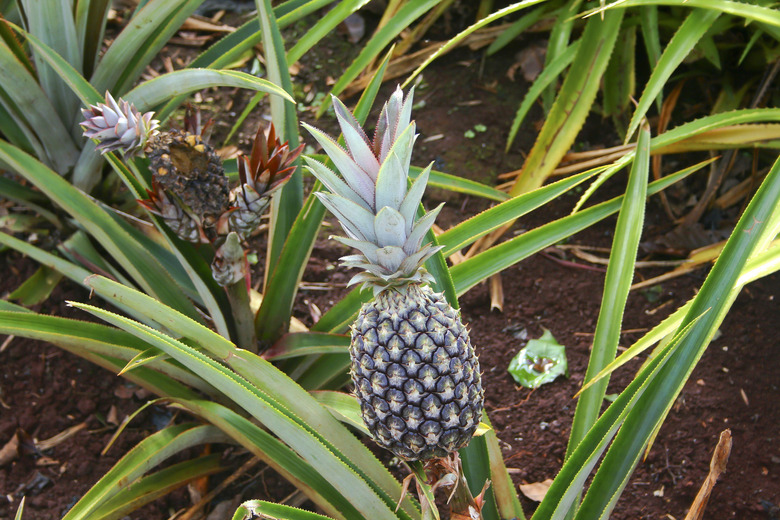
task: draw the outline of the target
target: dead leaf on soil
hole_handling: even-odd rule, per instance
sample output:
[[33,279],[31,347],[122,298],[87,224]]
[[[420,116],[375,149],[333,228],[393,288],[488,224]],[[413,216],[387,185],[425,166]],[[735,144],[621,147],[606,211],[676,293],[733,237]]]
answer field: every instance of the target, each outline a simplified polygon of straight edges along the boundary
[[135,385],[130,386],[127,384],[121,384],[115,388],[114,392],[114,396],[121,399],[128,399],[132,397],[135,389]]
[[504,296],[503,286],[500,272],[490,277],[490,287],[491,307],[491,311],[496,309],[500,312],[503,312]]
[[0,467],[2,467],[16,459],[18,456],[19,441],[18,436],[15,432],[12,437],[0,450]]
[[553,481],[552,479],[547,479],[543,481],[529,484],[521,484],[518,486],[521,492],[528,498],[534,501],[538,502],[542,501],[547,491],[550,487]]
[[36,446],[39,450],[44,451],[53,448],[87,427],[87,422],[82,422],[67,429],[45,440],[36,442]]
[[106,418],[106,422],[110,424],[117,425],[119,424],[118,412],[116,406],[112,404],[110,408]]
[[193,15],[186,19],[180,29],[186,30],[210,32],[227,33],[234,32],[236,28],[225,24],[215,23],[211,20],[197,15]]
[[732,445],[732,441],[730,429],[725,429],[721,434],[711,460],[709,473],[701,487],[688,513],[684,520],[701,520],[712,490],[720,475],[725,471]]
[[515,74],[518,68],[519,68],[526,82],[533,82],[539,75],[544,67],[546,51],[546,46],[538,45],[529,45],[516,54],[516,62],[507,70],[507,76],[511,81],[515,81]]
[[44,456],[35,461],[36,466],[40,467],[53,466],[59,465],[60,463],[59,461],[52,458],[50,457]]
[[238,147],[234,145],[228,145],[223,147],[216,150],[217,155],[223,160],[232,159],[238,157],[241,153]]

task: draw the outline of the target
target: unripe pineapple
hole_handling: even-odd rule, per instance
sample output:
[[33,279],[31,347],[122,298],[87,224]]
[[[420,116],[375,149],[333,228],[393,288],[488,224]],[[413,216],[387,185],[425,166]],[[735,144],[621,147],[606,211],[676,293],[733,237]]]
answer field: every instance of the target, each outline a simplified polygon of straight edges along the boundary
[[170,229],[180,238],[187,241],[195,243],[207,241],[197,220],[187,213],[183,207],[170,198],[163,188],[153,178],[152,183],[152,190],[147,190],[148,199],[144,200],[139,199],[138,202],[148,210],[153,213],[163,218]]
[[270,124],[266,135],[260,127],[254,139],[251,155],[239,157],[238,164],[240,184],[230,192],[230,199],[233,210],[230,214],[229,221],[230,229],[245,238],[259,226],[263,214],[270,203],[272,194],[282,187],[294,173],[296,168],[293,164],[302,150],[303,144],[290,151],[288,142],[283,143],[276,137],[274,125]]
[[426,285],[432,278],[422,264],[440,248],[422,243],[441,206],[415,219],[430,171],[429,165],[409,187],[408,176],[416,125],[411,121],[412,93],[405,99],[398,88],[382,109],[372,144],[353,116],[339,100],[334,97],[334,107],[348,150],[344,150],[332,139],[315,128],[305,126],[323,147],[342,175],[343,180],[321,163],[306,157],[307,168],[331,191],[316,193],[320,200],[339,220],[348,238],[339,237],[335,239],[358,250],[360,254],[342,257],[343,265],[364,269],[350,281],[373,288],[375,299],[363,306],[352,329],[351,342],[352,377],[364,421],[376,442],[403,459],[411,461],[442,457],[467,444],[479,424],[484,401],[478,361],[466,330],[458,315],[441,294],[435,293]]
[[195,216],[211,240],[214,234],[213,230],[220,216],[229,209],[229,194],[228,179],[225,175],[221,160],[212,147],[204,142],[200,135],[172,130],[152,136],[146,147],[146,153],[155,182],[180,200],[191,214]]
[[109,92],[105,94],[105,103],[99,103],[81,111],[86,120],[80,123],[84,130],[84,136],[100,141],[96,149],[104,153],[118,149],[129,155],[142,151],[149,137],[153,136],[160,123],[153,119],[153,112],[148,112],[142,115],[133,105],[124,100],[115,101]]

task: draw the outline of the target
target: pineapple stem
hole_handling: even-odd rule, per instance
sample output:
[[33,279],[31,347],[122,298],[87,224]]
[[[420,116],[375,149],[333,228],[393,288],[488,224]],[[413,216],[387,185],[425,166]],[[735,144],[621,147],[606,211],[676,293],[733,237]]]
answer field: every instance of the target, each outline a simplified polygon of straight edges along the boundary
[[[458,452],[454,452],[444,457],[432,459],[425,464],[425,472],[422,477],[427,477],[427,482],[431,484],[430,491],[434,492],[440,487],[446,491],[448,497],[447,501],[450,506],[450,520],[483,520],[481,511],[484,504],[484,495],[491,481],[486,482],[478,497],[473,496],[462,470],[462,466]],[[422,491],[419,484],[421,481],[419,473],[415,472],[418,477],[418,492]],[[419,500],[424,504],[430,500],[423,500],[422,495]],[[436,504],[432,504],[434,509]]]
[[254,315],[250,306],[250,300],[245,278],[243,278],[235,283],[227,285],[225,288],[231,307],[236,328],[236,342],[239,347],[254,353],[258,353],[258,345],[254,325]]
[[451,520],[482,520],[483,518],[481,511],[482,507],[481,501],[482,493],[475,499],[472,495],[465,477],[459,471],[458,483],[451,501]]

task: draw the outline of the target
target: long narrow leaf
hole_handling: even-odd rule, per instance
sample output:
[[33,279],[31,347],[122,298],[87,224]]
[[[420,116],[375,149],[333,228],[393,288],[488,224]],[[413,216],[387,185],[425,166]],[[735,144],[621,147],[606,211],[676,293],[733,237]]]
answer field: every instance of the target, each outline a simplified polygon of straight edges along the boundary
[[621,429],[595,477],[578,513],[577,518],[584,519],[604,518],[609,515],[627,481],[626,477],[633,469],[650,437],[668,412],[693,369],[711,340],[736,297],[735,288],[748,259],[756,249],[765,246],[778,231],[779,218],[777,208],[780,201],[780,159],[778,159],[744,212],[722,252],[693,302],[681,326],[686,327],[701,316],[661,370],[658,377],[652,381]]
[[658,62],[654,68],[636,107],[626,133],[625,142],[628,142],[641,123],[651,105],[661,91],[676,68],[689,53],[721,13],[717,11],[702,9],[700,10],[693,10],[679,28],[664,50]]
[[589,11],[586,16],[593,16],[605,10],[622,10],[630,7],[656,5],[681,6],[714,10],[724,13],[763,23],[773,27],[780,27],[780,13],[775,9],[758,5],[754,3],[741,2],[728,0],[617,0],[619,1]]
[[484,414],[482,420],[492,428],[483,435],[486,445],[490,463],[490,471],[491,485],[501,519],[513,518],[519,520],[525,520],[525,516],[514,484],[506,468],[502,451],[497,435],[490,422],[488,416]]
[[85,76],[91,76],[99,56],[105,33],[106,24],[111,4],[111,0],[76,0],[74,15],[79,44],[83,61],[81,70]]
[[[266,254],[265,287],[274,273],[287,238],[303,205],[303,173],[299,167],[280,191],[273,197],[271,205],[271,223]],[[262,33],[265,64],[271,81],[289,93],[294,92],[289,72],[289,65],[285,57],[284,43],[272,9],[270,0],[255,0]],[[272,97],[270,101],[272,118],[277,134],[283,136],[289,143],[290,149],[296,148],[300,142],[296,109],[295,103],[288,105],[278,98]]]
[[236,87],[265,92],[281,97],[285,101],[293,103],[292,97],[283,89],[271,82],[240,71],[201,69],[185,69],[165,74],[143,83],[126,94],[124,98],[135,105],[138,110],[143,112],[154,108],[171,97],[217,86]]
[[126,518],[128,514],[153,501],[195,480],[227,470],[228,469],[220,464],[220,454],[214,453],[178,463],[146,476],[122,489],[119,493],[106,502],[93,513],[93,518],[107,519],[120,518]]
[[[454,175],[434,170],[431,170],[427,186],[436,187],[463,194],[481,197],[500,202],[508,199],[509,197],[506,193],[484,184],[468,179]],[[410,166],[410,179],[415,179],[425,168]]]
[[232,518],[234,520],[247,520],[258,516],[261,518],[272,518],[278,520],[330,520],[330,518],[325,516],[314,513],[289,506],[258,500],[251,500],[242,504],[237,510]]
[[248,419],[225,407],[209,401],[195,400],[174,400],[173,404],[203,418],[221,430],[291,483],[318,506],[333,516],[346,519],[361,517],[359,511],[338,492],[329,481],[328,475],[319,473],[286,445],[261,427],[253,423]]
[[93,486],[65,516],[62,520],[70,520],[94,518],[94,513],[109,500],[120,492],[122,483],[127,484],[134,481],[156,465],[175,454],[196,445],[214,442],[224,442],[229,439],[214,426],[195,426],[191,424],[184,424],[170,427],[148,436],[127,454]]
[[[643,227],[649,170],[650,146],[650,131],[646,128],[641,130],[637,147],[637,156],[630,173],[627,187],[616,225],[610,258],[605,279],[604,290],[589,360],[584,380],[589,381],[615,358],[619,341],[623,315],[630,288],[633,281],[636,256]],[[581,394],[577,404],[567,449],[567,454],[571,454],[598,417],[607,387],[608,377]]]
[[363,515],[373,518],[395,518],[387,501],[378,495],[376,490],[345,463],[344,456],[338,457],[323,441],[322,437],[310,424],[294,416],[251,383],[214,360],[179,342],[159,332],[122,317],[92,306],[74,303],[73,305],[85,310],[143,339],[201,375],[208,382],[217,386],[238,405],[254,416],[288,444],[318,472],[331,475],[334,486],[354,504]]
[[140,286],[166,303],[197,319],[200,318],[191,302],[178,290],[170,277],[151,254],[136,242],[91,199],[54,172],[30,156],[0,140],[0,159],[20,175],[27,179],[66,211],[84,227],[122,266]]
[[553,106],[537,139],[524,164],[521,172],[509,193],[514,196],[541,186],[570,148],[590,111],[597,92],[602,75],[607,66],[622,22],[623,10],[608,12],[602,20],[594,16],[589,20],[580,39],[580,47]]
[[[654,5],[647,5],[639,8],[639,15],[642,37],[648,57],[648,61],[651,69],[655,67],[661,55],[661,49],[658,18],[658,8]],[[659,93],[655,99],[656,109],[660,112],[663,100],[662,93]]]

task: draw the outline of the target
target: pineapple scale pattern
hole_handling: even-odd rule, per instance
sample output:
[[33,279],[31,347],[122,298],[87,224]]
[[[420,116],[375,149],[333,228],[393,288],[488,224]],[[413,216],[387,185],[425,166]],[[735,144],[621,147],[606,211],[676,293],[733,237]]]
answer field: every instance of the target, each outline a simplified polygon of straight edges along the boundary
[[441,294],[435,293],[427,286],[410,285],[405,291],[387,291],[379,295],[375,301],[363,307],[353,328],[351,350],[353,380],[364,420],[375,441],[404,460],[425,460],[446,455],[467,444],[478,426],[482,410],[482,391],[478,363],[465,326],[461,322],[456,311],[449,306]]

